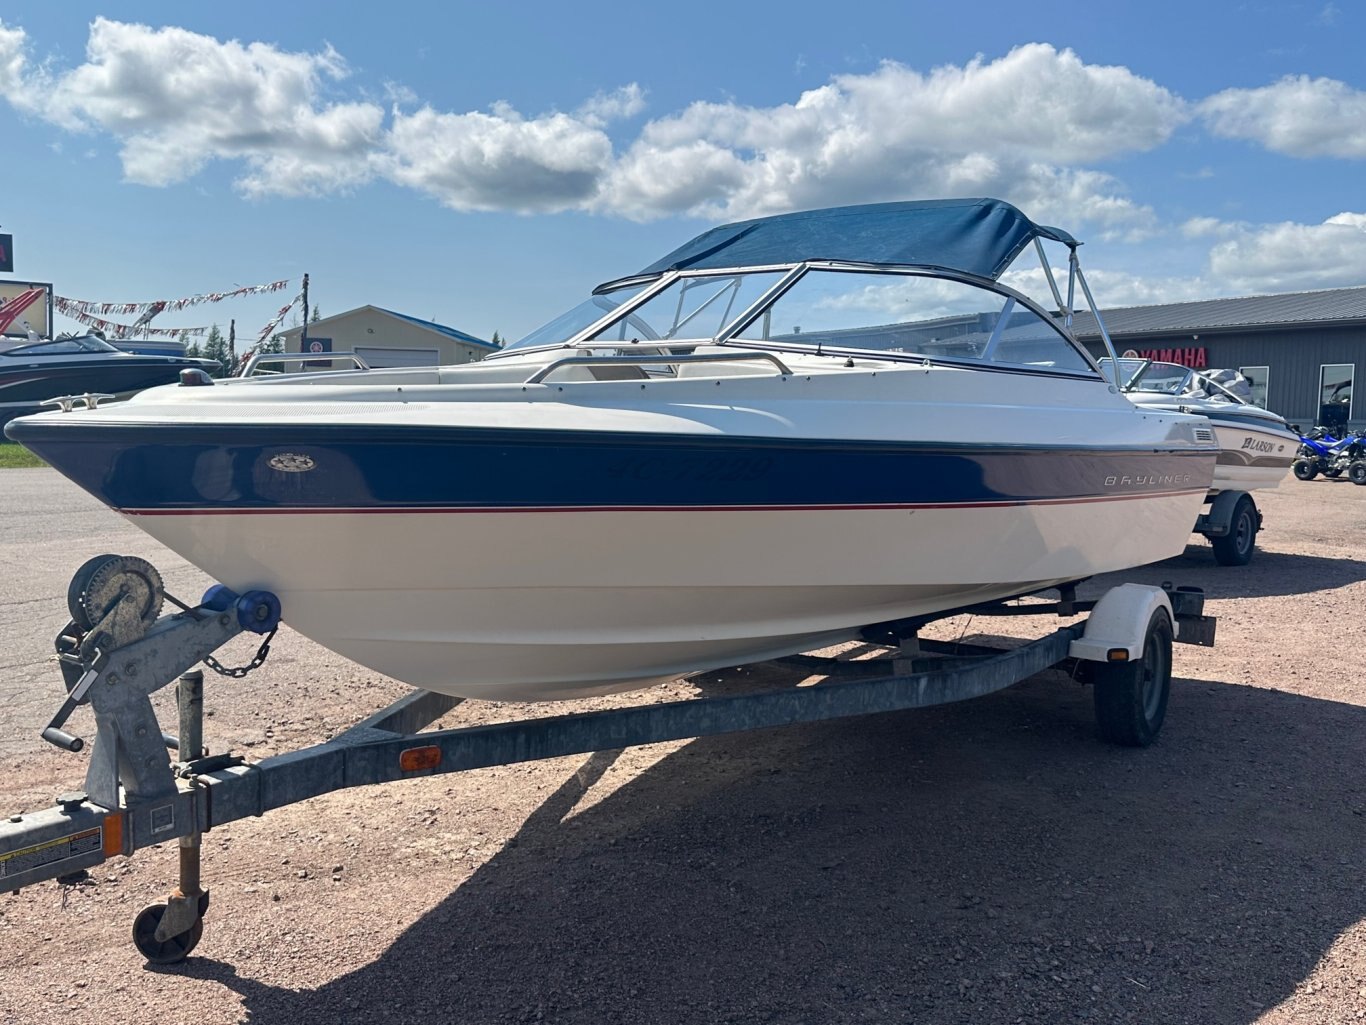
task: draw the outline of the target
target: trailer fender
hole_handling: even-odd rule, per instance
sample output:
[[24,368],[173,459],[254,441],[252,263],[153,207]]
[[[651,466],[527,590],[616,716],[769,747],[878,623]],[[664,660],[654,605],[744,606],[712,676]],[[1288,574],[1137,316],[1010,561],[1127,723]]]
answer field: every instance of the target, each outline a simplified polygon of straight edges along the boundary
[[1110,656],[1120,648],[1127,652],[1127,661],[1143,658],[1145,637],[1154,612],[1159,609],[1164,610],[1176,633],[1179,627],[1167,594],[1157,586],[1125,583],[1110,590],[1101,598],[1088,618],[1082,637],[1072,641],[1069,648],[1069,656],[1080,660],[1107,663],[1120,660]]
[[1208,538],[1223,537],[1230,534],[1235,509],[1245,492],[1231,490],[1219,492],[1212,502],[1209,512],[1200,517],[1197,526],[1197,532]]

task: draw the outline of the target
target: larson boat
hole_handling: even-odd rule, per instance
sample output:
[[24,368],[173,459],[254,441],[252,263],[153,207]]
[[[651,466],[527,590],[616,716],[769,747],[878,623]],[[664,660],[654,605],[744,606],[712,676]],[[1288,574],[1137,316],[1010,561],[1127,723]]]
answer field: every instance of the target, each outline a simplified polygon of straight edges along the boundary
[[[46,413],[11,422],[5,432],[162,543],[234,590],[265,589],[280,595],[286,623],[337,653],[415,686],[472,698],[538,700],[624,691],[683,674],[803,651],[852,638],[864,626],[1013,597],[1180,553],[1212,480],[1217,449],[1205,418],[1134,407],[1047,309],[999,280],[1023,252],[1036,254],[1057,306],[1068,312],[1077,284],[1090,300],[1072,237],[996,200],[948,200],[815,210],[736,223],[711,230],[636,274],[598,287],[585,302],[504,351],[473,365],[313,372],[212,381],[197,374],[120,403]],[[1066,300],[1051,271],[1044,242],[1067,250]]]
[[1198,371],[1178,364],[1141,359],[1121,358],[1118,362],[1120,380],[1127,397],[1141,408],[1197,414],[1209,419],[1220,446],[1211,491],[1247,491],[1277,487],[1286,476],[1297,456],[1301,438],[1283,417],[1254,403],[1245,379],[1232,370]]

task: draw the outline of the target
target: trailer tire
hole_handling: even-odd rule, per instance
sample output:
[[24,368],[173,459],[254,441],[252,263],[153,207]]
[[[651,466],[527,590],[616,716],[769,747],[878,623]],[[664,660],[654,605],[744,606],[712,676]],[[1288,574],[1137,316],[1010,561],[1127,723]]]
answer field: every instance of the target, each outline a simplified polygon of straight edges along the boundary
[[1166,609],[1158,608],[1152,613],[1145,633],[1142,657],[1119,663],[1094,663],[1094,705],[1099,736],[1107,742],[1127,747],[1146,747],[1156,739],[1165,717],[1171,683],[1173,628]]
[[196,918],[194,925],[188,931],[159,942],[154,935],[168,907],[165,903],[148,906],[135,918],[132,931],[134,945],[150,964],[174,964],[183,961],[194,948],[202,937],[203,929],[203,917]]
[[1302,481],[1309,481],[1314,479],[1319,473],[1314,461],[1302,458],[1295,461],[1292,468],[1295,477]]
[[1210,538],[1216,562],[1223,566],[1240,566],[1248,564],[1252,558],[1260,524],[1254,502],[1249,496],[1243,495],[1235,504],[1229,523],[1229,530],[1226,535]]

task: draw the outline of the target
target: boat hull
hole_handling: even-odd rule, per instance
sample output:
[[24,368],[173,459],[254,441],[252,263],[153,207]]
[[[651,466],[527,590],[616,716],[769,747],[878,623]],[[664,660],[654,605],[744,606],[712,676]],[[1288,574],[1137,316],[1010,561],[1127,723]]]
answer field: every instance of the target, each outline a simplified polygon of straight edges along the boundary
[[1212,487],[1214,491],[1233,490],[1248,491],[1278,487],[1287,475],[1296,457],[1300,438],[1287,430],[1273,425],[1261,425],[1254,422],[1222,418],[1212,415],[1210,419],[1220,446]]
[[1194,517],[1205,489],[1094,502],[942,508],[759,510],[657,510],[352,512],[129,515],[134,524],[235,590],[263,587],[279,594],[290,626],[347,658],[419,687],[476,698],[519,700],[571,698],[631,689],[690,672],[773,657],[849,639],[863,626],[1021,594],[1057,583],[1172,556]]
[[164,389],[112,408],[19,419],[6,432],[151,535],[233,590],[264,588],[280,595],[287,624],[348,658],[416,686],[469,697],[539,701],[632,689],[655,680],[799,651],[846,639],[867,625],[976,604],[1167,557],[1182,550],[1212,480],[1214,447],[1192,443],[1195,417],[1138,414],[1120,397],[1101,391],[1083,420],[1105,443],[1079,437],[1076,400],[1096,394],[1093,382],[1025,378],[1057,403],[995,408],[1013,419],[1008,440],[980,417],[984,389],[1019,390],[1012,375],[920,369],[875,373],[813,374],[669,382],[670,402],[629,381],[465,390],[482,401],[422,404],[429,392],[372,388],[338,401],[346,384],[302,386],[297,402],[264,404],[282,386]]

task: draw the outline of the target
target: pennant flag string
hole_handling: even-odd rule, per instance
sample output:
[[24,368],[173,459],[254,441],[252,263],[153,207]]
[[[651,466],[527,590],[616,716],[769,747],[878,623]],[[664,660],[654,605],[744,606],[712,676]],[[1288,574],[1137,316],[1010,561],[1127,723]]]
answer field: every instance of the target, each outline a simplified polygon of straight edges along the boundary
[[[166,310],[178,311],[189,307],[207,303],[215,303],[228,299],[244,296],[281,292],[289,286],[289,278],[263,284],[239,287],[227,291],[204,293],[178,299],[117,303],[93,301],[54,296],[54,302],[61,302],[71,309],[78,309],[86,314],[111,315],[147,315],[154,316]],[[71,315],[66,308],[63,313]]]
[[163,337],[196,336],[203,336],[209,329],[205,327],[171,328],[152,328],[142,324],[124,324],[110,321],[70,305],[62,297],[53,296],[54,307],[65,315],[89,327],[95,328],[103,332],[106,338],[125,339],[138,335]]

